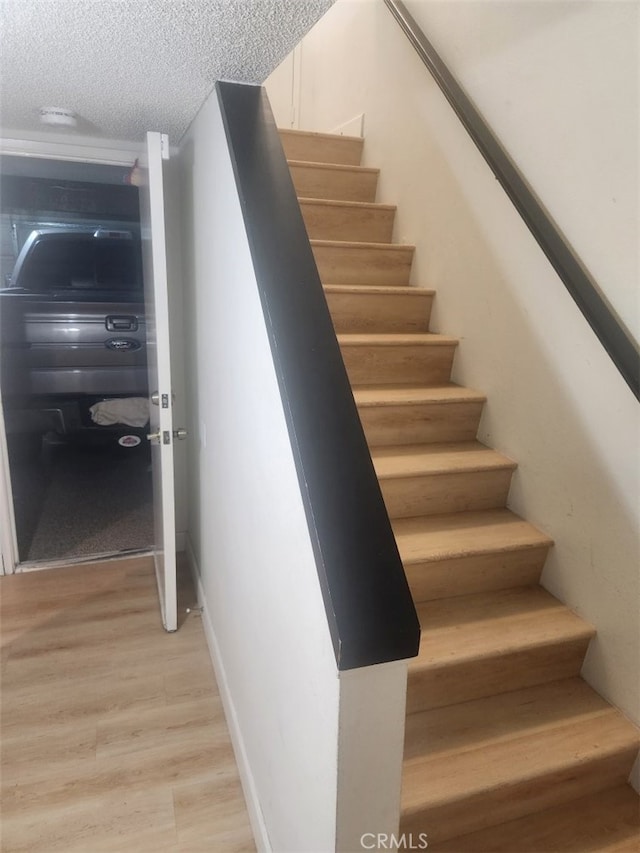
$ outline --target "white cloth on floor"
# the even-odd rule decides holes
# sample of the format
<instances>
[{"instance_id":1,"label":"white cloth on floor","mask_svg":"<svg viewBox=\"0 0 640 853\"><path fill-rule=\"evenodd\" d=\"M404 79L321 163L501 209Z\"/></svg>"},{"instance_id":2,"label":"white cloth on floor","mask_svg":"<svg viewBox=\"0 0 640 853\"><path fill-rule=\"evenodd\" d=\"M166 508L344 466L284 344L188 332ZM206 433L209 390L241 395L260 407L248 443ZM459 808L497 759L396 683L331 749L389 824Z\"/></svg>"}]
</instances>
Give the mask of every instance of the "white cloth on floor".
<instances>
[{"instance_id":1,"label":"white cloth on floor","mask_svg":"<svg viewBox=\"0 0 640 853\"><path fill-rule=\"evenodd\" d=\"M92 420L99 425L106 426L117 424L123 424L134 427L144 427L149 420L149 402L147 398L141 397L132 397L128 398L117 398L101 401L91 406L90 411Z\"/></svg>"}]
</instances>

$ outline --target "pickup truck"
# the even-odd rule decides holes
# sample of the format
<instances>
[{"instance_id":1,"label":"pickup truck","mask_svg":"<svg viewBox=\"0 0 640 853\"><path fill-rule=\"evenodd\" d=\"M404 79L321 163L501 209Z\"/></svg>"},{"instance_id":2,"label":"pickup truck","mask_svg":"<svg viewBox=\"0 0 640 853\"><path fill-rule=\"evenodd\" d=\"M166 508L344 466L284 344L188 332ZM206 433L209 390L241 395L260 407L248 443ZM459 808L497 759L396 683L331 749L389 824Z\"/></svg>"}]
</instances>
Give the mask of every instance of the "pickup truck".
<instances>
[{"instance_id":1,"label":"pickup truck","mask_svg":"<svg viewBox=\"0 0 640 853\"><path fill-rule=\"evenodd\" d=\"M90 433L103 434L110 429L97 426L91 418L90 408L94 403L114 398L147 397L145 308L143 295L140 242L132 232L72 228L32 230L18 256L8 287L0 291L0 379L8 431L52 432L69 437ZM136 432L127 427L112 427L111 433Z\"/></svg>"}]
</instances>

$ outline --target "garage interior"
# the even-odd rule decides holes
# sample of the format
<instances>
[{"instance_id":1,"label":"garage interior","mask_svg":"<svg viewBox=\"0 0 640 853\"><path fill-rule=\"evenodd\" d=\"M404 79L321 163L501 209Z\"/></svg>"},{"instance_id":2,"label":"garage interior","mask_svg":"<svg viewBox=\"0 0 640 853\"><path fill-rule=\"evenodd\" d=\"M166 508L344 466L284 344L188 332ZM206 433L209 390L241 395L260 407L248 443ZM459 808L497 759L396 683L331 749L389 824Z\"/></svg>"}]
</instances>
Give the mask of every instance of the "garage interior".
<instances>
[{"instance_id":1,"label":"garage interior","mask_svg":"<svg viewBox=\"0 0 640 853\"><path fill-rule=\"evenodd\" d=\"M2 389L19 559L20 563L66 561L149 549L153 541L153 506L149 448L146 442L134 447L122 447L114 440L105 440L93 430L90 439L67 441L65 436L27 424L23 416L18 418ZM127 170L121 167L6 156L0 157L0 286L6 287L19 251L32 229L74 225L108 228L140 228L136 188L126 184Z\"/></svg>"}]
</instances>

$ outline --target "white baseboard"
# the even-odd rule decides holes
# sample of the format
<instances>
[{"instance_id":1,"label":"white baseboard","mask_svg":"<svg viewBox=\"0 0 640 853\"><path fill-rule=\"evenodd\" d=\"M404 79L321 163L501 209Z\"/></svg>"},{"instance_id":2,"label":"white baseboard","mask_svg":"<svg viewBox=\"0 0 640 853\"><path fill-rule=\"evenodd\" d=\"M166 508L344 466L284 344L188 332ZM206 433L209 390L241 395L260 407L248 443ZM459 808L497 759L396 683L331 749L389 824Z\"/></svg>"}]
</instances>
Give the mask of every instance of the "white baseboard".
<instances>
[{"instance_id":1,"label":"white baseboard","mask_svg":"<svg viewBox=\"0 0 640 853\"><path fill-rule=\"evenodd\" d=\"M232 696L230 692L218 643L208 610L199 568L189 536L185 533L185 548L189 565L197 591L198 603L202 610L201 614L205 635L221 698L230 735L255 841L259 853L273 853L260 805L256 786L247 755Z\"/></svg>"},{"instance_id":2,"label":"white baseboard","mask_svg":"<svg viewBox=\"0 0 640 853\"><path fill-rule=\"evenodd\" d=\"M330 133L338 135L342 135L354 137L364 137L364 114L360 114L332 129Z\"/></svg>"}]
</instances>

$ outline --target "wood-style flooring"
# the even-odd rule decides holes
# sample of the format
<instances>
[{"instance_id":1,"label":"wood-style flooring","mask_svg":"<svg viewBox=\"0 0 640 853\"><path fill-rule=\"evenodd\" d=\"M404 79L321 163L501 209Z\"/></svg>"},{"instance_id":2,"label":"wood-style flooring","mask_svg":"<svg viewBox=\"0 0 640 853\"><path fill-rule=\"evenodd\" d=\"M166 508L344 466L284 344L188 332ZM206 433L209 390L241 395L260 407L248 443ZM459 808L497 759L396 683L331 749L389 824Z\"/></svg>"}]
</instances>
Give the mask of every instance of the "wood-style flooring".
<instances>
[{"instance_id":1,"label":"wood-style flooring","mask_svg":"<svg viewBox=\"0 0 640 853\"><path fill-rule=\"evenodd\" d=\"M196 600L187 570L180 568L180 629L167 635L161 627L153 567L148 556L0 577L0 633L2 649L2 678L0 683L2 798L0 850L4 853L97 853L105 850L119 853L226 853L255 850L234 757L199 615L184 612Z\"/></svg>"}]
</instances>

